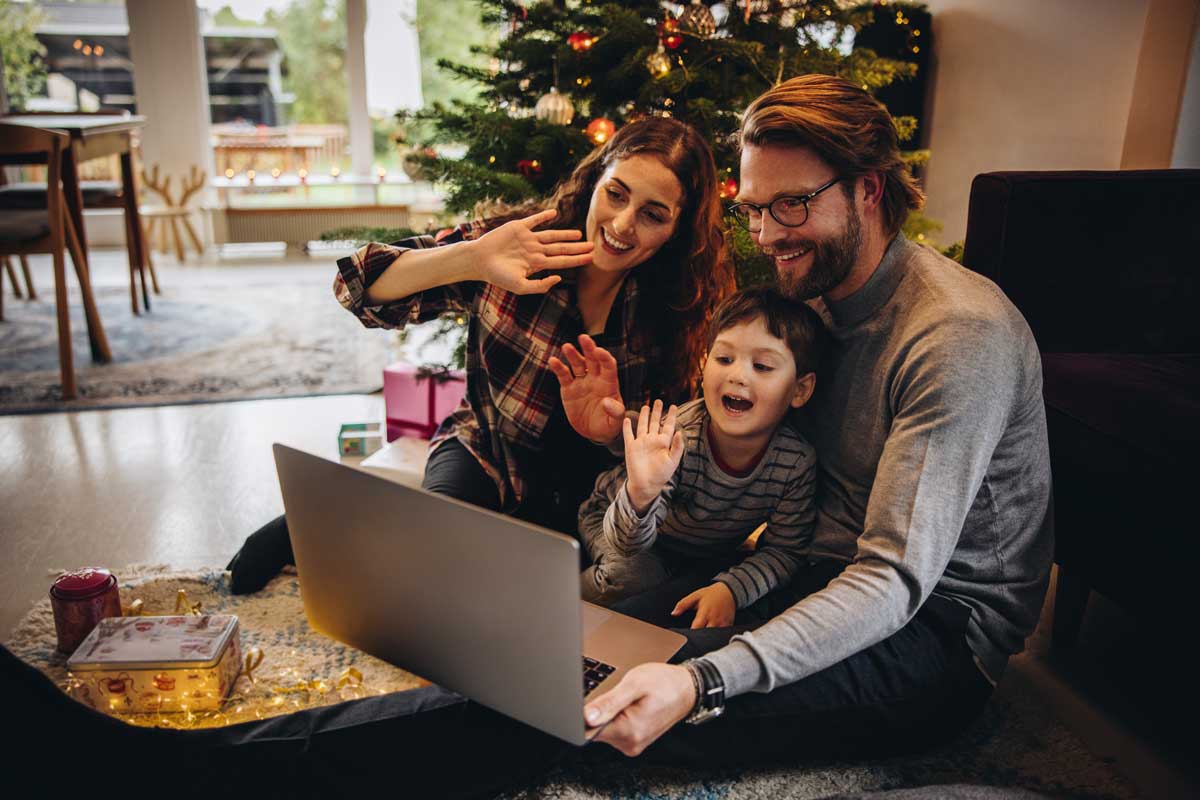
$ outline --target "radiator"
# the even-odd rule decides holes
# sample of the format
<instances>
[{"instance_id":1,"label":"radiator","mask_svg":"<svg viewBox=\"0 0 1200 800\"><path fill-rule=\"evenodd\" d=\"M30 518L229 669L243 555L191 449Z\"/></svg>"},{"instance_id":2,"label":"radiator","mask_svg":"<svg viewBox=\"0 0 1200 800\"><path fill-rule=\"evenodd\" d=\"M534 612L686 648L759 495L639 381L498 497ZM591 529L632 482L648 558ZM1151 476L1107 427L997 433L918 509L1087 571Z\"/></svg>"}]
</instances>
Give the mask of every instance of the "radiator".
<instances>
[{"instance_id":1,"label":"radiator","mask_svg":"<svg viewBox=\"0 0 1200 800\"><path fill-rule=\"evenodd\" d=\"M359 206L276 207L247 209L237 208L211 208L214 239L217 244L257 242L286 242L288 246L303 249L307 242L319 239L324 232L345 227L411 227L408 205L369 205Z\"/></svg>"}]
</instances>

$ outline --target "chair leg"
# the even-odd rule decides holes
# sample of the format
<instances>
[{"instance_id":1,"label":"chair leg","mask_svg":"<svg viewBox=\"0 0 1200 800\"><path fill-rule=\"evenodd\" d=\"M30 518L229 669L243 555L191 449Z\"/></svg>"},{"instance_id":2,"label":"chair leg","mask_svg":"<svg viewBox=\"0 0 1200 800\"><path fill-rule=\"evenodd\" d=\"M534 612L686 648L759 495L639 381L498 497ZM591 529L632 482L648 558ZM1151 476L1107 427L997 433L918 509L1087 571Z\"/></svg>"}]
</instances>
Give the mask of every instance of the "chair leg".
<instances>
[{"instance_id":1,"label":"chair leg","mask_svg":"<svg viewBox=\"0 0 1200 800\"><path fill-rule=\"evenodd\" d=\"M161 294L154 264L153 265L152 252L153 248L150 234L148 230L143 230L144 253L147 267L150 273L153 289L155 294Z\"/></svg>"},{"instance_id":2,"label":"chair leg","mask_svg":"<svg viewBox=\"0 0 1200 800\"><path fill-rule=\"evenodd\" d=\"M28 299L32 301L37 299L37 293L32 278L31 272L26 255L20 255L19 258L21 264L25 279Z\"/></svg>"},{"instance_id":3,"label":"chair leg","mask_svg":"<svg viewBox=\"0 0 1200 800\"><path fill-rule=\"evenodd\" d=\"M3 264L4 270L12 284L14 296L18 299L22 299L23 295L12 263L9 257L5 256L3 259ZM2 291L2 279L0 279L0 291Z\"/></svg>"},{"instance_id":4,"label":"chair leg","mask_svg":"<svg viewBox=\"0 0 1200 800\"><path fill-rule=\"evenodd\" d=\"M66 283L65 260L61 241L55 243L53 254L59 354L63 401L75 398L77 393L72 353L67 289Z\"/></svg>"},{"instance_id":5,"label":"chair leg","mask_svg":"<svg viewBox=\"0 0 1200 800\"><path fill-rule=\"evenodd\" d=\"M1057 570L1057 587L1055 593L1055 605L1051 644L1057 648L1068 648L1076 644L1082 625L1090 592L1087 582L1077 573L1065 568L1060 564Z\"/></svg>"},{"instance_id":6,"label":"chair leg","mask_svg":"<svg viewBox=\"0 0 1200 800\"><path fill-rule=\"evenodd\" d=\"M69 214L64 217L64 226L66 230L66 245L70 252L74 264L82 295L93 361L101 363L112 361L111 351L100 318L93 294L88 267L81 243Z\"/></svg>"}]
</instances>

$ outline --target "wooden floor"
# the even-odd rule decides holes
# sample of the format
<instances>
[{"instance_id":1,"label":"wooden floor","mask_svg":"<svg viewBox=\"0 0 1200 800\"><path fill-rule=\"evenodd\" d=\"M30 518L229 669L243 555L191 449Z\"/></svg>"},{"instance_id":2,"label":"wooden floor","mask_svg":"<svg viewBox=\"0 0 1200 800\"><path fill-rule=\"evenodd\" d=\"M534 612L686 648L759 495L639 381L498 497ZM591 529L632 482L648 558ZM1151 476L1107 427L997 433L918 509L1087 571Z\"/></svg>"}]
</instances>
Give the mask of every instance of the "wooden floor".
<instances>
[{"instance_id":1,"label":"wooden floor","mask_svg":"<svg viewBox=\"0 0 1200 800\"><path fill-rule=\"evenodd\" d=\"M178 568L224 565L251 531L283 510L269 445L278 441L336 460L338 427L342 422L382 419L380 396L339 396L0 417L0 637L5 637L29 607L45 595L55 570L89 564L117 568L132 563L162 563ZM1195 706L1195 684L1175 643L1151 638L1115 608L1094 596L1078 649L1062 655L1049 647L1050 603L1026 653L1014 659L1004 679L1040 696L1099 756L1110 759L1147 798L1200 797L1200 769L1194 761L1195 735L1175 733L1177 724L1193 722L1185 703ZM416 480L423 464L424 443L413 439L402 444ZM198 280L198 276L165 265L159 279ZM1195 626L1191 620L1178 621L1185 636ZM121 280L116 267L100 280ZM182 269L203 275L203 266Z\"/></svg>"}]
</instances>

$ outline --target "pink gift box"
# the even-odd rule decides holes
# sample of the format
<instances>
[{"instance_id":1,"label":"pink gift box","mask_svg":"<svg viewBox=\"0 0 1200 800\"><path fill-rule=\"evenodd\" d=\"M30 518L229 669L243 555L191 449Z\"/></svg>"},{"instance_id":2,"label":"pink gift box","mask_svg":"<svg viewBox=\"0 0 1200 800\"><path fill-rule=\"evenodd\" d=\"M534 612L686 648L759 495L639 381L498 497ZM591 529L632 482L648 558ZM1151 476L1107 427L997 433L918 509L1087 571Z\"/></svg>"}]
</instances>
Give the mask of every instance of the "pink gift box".
<instances>
[{"instance_id":1,"label":"pink gift box","mask_svg":"<svg viewBox=\"0 0 1200 800\"><path fill-rule=\"evenodd\" d=\"M413 435L423 438L430 438L442 420L458 407L465 395L466 387L465 373L461 370L452 370L445 372L430 371L408 363L398 362L384 368L384 395L388 442L405 435Z\"/></svg>"}]
</instances>

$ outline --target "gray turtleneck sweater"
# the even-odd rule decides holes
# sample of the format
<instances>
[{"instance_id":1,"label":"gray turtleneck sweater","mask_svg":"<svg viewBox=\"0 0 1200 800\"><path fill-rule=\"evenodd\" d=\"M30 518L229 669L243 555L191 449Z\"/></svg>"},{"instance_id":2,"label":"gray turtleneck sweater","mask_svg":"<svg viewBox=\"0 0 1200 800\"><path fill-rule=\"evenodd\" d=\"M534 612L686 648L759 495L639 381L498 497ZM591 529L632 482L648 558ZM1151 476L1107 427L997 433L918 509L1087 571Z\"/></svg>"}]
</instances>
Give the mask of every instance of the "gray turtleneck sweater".
<instances>
[{"instance_id":1,"label":"gray turtleneck sweater","mask_svg":"<svg viewBox=\"0 0 1200 800\"><path fill-rule=\"evenodd\" d=\"M819 455L818 514L811 554L846 561L849 565L831 583L756 630L735 637L729 645L706 656L721 672L729 697L748 691L765 692L815 673L885 639L905 626L932 592L966 605L971 611L966 637L979 665L991 680L998 680L1010 654L1017 653L1036 624L1047 585L1053 550L1050 474L1039 352L1026 322L994 283L933 251L896 236L867 284L842 301L814 301L833 335L830 359L807 410L809 436Z\"/></svg>"}]
</instances>

